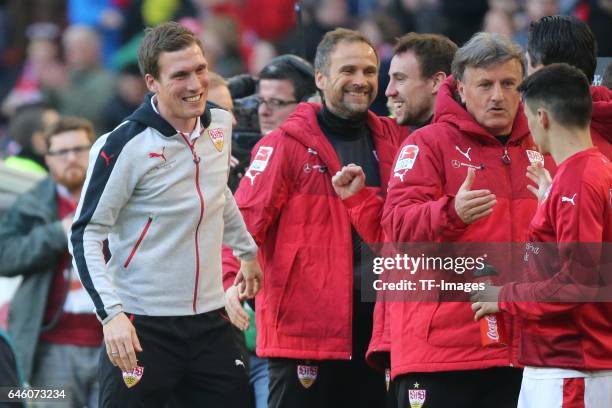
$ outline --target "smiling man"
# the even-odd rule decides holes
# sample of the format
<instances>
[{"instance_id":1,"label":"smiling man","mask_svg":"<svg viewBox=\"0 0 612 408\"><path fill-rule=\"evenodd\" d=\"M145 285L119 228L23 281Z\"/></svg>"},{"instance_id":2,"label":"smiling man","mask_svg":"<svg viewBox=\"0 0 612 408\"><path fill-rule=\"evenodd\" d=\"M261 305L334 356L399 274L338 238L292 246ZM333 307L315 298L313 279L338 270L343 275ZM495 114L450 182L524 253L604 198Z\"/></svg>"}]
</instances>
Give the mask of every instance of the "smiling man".
<instances>
[{"instance_id":1,"label":"smiling man","mask_svg":"<svg viewBox=\"0 0 612 408\"><path fill-rule=\"evenodd\" d=\"M201 43L193 33L174 22L146 30L138 55L140 69L151 93L142 105L114 131L101 137L91 149L90 168L70 236L75 266L94 304L98 319L102 322L106 352L100 355L100 406L161 406L173 392L183 406L245 406L248 387L245 365L236 345L230 324L223 316L224 294L221 279L221 242L226 243L242 261L242 296L253 297L261 283L261 273L255 259L256 246L246 228L227 184L231 137L231 113L221 109L211 109L206 106L209 81L207 63ZM101 244L106 238L112 256L106 264Z\"/></svg>"},{"instance_id":2,"label":"smiling man","mask_svg":"<svg viewBox=\"0 0 612 408\"><path fill-rule=\"evenodd\" d=\"M236 193L236 199L250 231L260 247L260 258L266 278L261 294L256 298L257 356L269 358L270 386L269 407L333 407L337 406L376 407L384 405L384 377L366 366L364 357L372 327L372 304L361 302L361 236L351 226L346 206L333 190L331 178L344 164L355 163L365 169L368 191L383 194L390 172L392 159L407 129L401 129L389 118L379 118L368 110L377 92L378 58L374 48L361 33L345 29L336 29L326 34L318 46L315 61L315 82L323 98L324 105L301 103L283 124L260 140L253 150L251 164Z\"/></svg>"},{"instance_id":3,"label":"smiling man","mask_svg":"<svg viewBox=\"0 0 612 408\"><path fill-rule=\"evenodd\" d=\"M399 39L394 48L394 53L389 70L389 83L385 93L389 100L394 115L398 124L408 126L413 130L429 124L433 118L435 99L438 91L446 79L451 73L451 64L457 48L456 44L446 37L438 34L430 34L408 33Z\"/></svg>"},{"instance_id":4,"label":"smiling man","mask_svg":"<svg viewBox=\"0 0 612 408\"><path fill-rule=\"evenodd\" d=\"M529 221L537 208L537 201L527 189L528 180L524 173L531 160L543 160L529 132L517 89L523 78L523 54L518 46L498 34L478 33L456 53L452 66L453 77L448 78L439 90L432 124L412 133L400 150L390 181L383 213L382 226L388 238L396 243L419 242L479 242L496 243L525 242ZM396 382L399 407L408 406L411 399L422 398L427 407L468 407L479 406L516 407L521 377L520 370L510 367L517 362L514 339L510 338L507 345L488 347L481 345L479 326L473 320L469 304L460 302L397 302L389 304L392 376ZM511 272L518 266L511 258L504 258L499 267L500 274ZM511 319L507 319L507 333L514 333Z\"/></svg>"}]
</instances>

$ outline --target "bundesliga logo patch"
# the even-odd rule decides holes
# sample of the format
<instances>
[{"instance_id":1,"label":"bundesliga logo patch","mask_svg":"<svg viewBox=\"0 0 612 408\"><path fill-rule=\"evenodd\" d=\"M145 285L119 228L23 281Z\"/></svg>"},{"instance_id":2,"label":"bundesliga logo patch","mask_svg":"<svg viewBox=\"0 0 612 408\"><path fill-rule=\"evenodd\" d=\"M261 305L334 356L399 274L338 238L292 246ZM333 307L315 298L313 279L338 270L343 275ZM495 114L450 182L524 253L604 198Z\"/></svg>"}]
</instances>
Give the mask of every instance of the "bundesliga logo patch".
<instances>
[{"instance_id":1,"label":"bundesliga logo patch","mask_svg":"<svg viewBox=\"0 0 612 408\"><path fill-rule=\"evenodd\" d=\"M143 375L144 369L144 367L137 366L131 371L123 371L122 373L124 382L128 388L131 388L137 384L141 379Z\"/></svg>"},{"instance_id":2,"label":"bundesliga logo patch","mask_svg":"<svg viewBox=\"0 0 612 408\"><path fill-rule=\"evenodd\" d=\"M219 152L221 152L223 148L224 144L224 138L223 129L221 128L216 128L212 129L209 129L208 132L209 136L215 147Z\"/></svg>"},{"instance_id":3,"label":"bundesliga logo patch","mask_svg":"<svg viewBox=\"0 0 612 408\"><path fill-rule=\"evenodd\" d=\"M315 381L318 375L318 366L302 365L297 365L297 375L300 382L304 388L308 389Z\"/></svg>"},{"instance_id":4,"label":"bundesliga logo patch","mask_svg":"<svg viewBox=\"0 0 612 408\"><path fill-rule=\"evenodd\" d=\"M412 169L413 167L419 152L419 147L416 145L406 145L401 150L394 169L394 176L399 177L403 183L403 177L406 171Z\"/></svg>"},{"instance_id":5,"label":"bundesliga logo patch","mask_svg":"<svg viewBox=\"0 0 612 408\"><path fill-rule=\"evenodd\" d=\"M256 176L265 170L269 161L273 151L273 147L264 146L260 146L253 160L250 165L248 170L245 175L245 176L249 178L251 182L251 185L253 185Z\"/></svg>"}]
</instances>

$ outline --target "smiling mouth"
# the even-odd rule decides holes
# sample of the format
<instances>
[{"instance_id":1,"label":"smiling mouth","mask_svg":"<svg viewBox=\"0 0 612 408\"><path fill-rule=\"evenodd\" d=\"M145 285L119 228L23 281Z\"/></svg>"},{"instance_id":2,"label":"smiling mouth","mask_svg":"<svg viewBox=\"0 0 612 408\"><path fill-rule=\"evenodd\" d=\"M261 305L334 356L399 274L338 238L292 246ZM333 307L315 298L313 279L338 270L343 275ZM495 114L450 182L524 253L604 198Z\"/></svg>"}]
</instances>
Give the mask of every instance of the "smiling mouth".
<instances>
[{"instance_id":1,"label":"smiling mouth","mask_svg":"<svg viewBox=\"0 0 612 408\"><path fill-rule=\"evenodd\" d=\"M182 98L184 101L189 102L197 102L201 99L202 95L203 94L199 94L190 97L186 97Z\"/></svg>"}]
</instances>

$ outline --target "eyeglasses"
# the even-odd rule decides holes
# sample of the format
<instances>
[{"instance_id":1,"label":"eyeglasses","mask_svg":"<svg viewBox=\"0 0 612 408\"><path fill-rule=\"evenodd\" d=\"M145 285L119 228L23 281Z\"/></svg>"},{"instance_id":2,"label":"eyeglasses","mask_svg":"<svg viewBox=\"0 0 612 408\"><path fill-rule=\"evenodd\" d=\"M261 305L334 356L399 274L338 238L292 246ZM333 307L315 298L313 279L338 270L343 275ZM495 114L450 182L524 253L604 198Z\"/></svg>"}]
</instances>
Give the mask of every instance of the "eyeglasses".
<instances>
[{"instance_id":1,"label":"eyeglasses","mask_svg":"<svg viewBox=\"0 0 612 408\"><path fill-rule=\"evenodd\" d=\"M282 100L274 98L266 99L259 97L256 98L256 99L259 105L265 104L269 109L273 110L277 110L290 105L298 103L298 101L296 100Z\"/></svg>"},{"instance_id":2,"label":"eyeglasses","mask_svg":"<svg viewBox=\"0 0 612 408\"><path fill-rule=\"evenodd\" d=\"M46 154L50 156L64 157L68 156L70 152L74 153L76 155L81 155L86 153L89 152L91 145L82 145L80 146L76 146L71 148L61 149L53 151L49 150Z\"/></svg>"}]
</instances>

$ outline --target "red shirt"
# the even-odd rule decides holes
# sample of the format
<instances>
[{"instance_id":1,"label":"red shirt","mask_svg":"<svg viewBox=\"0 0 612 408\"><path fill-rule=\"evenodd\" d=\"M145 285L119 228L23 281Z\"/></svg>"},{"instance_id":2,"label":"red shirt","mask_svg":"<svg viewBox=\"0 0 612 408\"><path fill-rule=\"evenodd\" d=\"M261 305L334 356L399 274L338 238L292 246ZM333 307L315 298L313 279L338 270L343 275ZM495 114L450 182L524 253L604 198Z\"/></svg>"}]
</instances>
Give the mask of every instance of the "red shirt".
<instances>
[{"instance_id":1,"label":"red shirt","mask_svg":"<svg viewBox=\"0 0 612 408\"><path fill-rule=\"evenodd\" d=\"M49 343L66 344L88 347L95 347L101 345L103 338L102 329L94 314L93 313L93 305L90 313L69 313L62 311L56 324L50 330L42 332L39 339ZM70 270L71 258L67 250L62 256L57 266L48 297L43 321L46 326L64 306L69 290L78 289L75 282L64 276L66 270ZM75 212L77 204L70 197L58 190L57 198L58 214L59 220Z\"/></svg>"},{"instance_id":2,"label":"red shirt","mask_svg":"<svg viewBox=\"0 0 612 408\"><path fill-rule=\"evenodd\" d=\"M564 368L582 370L612 369L612 302L571 302L575 289L581 286L573 284L592 280L592 272L599 274L610 268L609 251L601 243L612 242L612 163L595 147L572 155L559 166L546 199L539 207L531 223L529 233L530 250L525 253L529 267L530 281L525 283L514 283L504 286L500 294L500 309L522 318L519 354L519 363L532 366ZM539 299L548 298L552 293L564 302L534 302ZM549 256L552 248L555 252L554 256ZM541 279L532 279L538 274Z\"/></svg>"}]
</instances>

